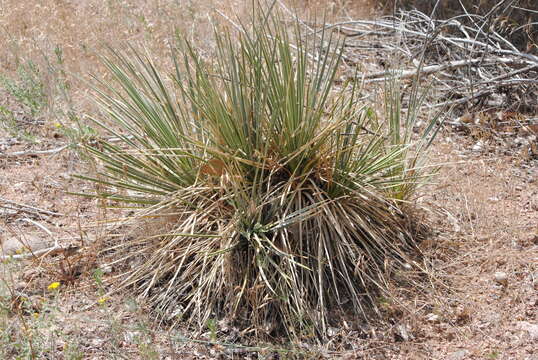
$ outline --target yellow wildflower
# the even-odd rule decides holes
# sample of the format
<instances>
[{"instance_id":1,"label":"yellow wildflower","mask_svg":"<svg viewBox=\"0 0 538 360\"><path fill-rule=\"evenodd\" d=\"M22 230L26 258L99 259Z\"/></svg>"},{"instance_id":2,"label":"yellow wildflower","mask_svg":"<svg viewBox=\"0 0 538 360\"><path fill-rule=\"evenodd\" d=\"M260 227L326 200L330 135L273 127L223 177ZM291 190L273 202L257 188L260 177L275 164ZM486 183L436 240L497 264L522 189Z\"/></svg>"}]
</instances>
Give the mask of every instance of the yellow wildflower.
<instances>
[{"instance_id":1,"label":"yellow wildflower","mask_svg":"<svg viewBox=\"0 0 538 360\"><path fill-rule=\"evenodd\" d=\"M48 286L48 290L53 290L57 289L60 285L60 283L58 282L54 282L52 283Z\"/></svg>"},{"instance_id":2,"label":"yellow wildflower","mask_svg":"<svg viewBox=\"0 0 538 360\"><path fill-rule=\"evenodd\" d=\"M97 300L98 304L100 304L101 305L105 303L108 299L107 297L102 297Z\"/></svg>"},{"instance_id":3,"label":"yellow wildflower","mask_svg":"<svg viewBox=\"0 0 538 360\"><path fill-rule=\"evenodd\" d=\"M61 123L57 122L55 122L54 125L56 128L61 128L62 127Z\"/></svg>"}]
</instances>

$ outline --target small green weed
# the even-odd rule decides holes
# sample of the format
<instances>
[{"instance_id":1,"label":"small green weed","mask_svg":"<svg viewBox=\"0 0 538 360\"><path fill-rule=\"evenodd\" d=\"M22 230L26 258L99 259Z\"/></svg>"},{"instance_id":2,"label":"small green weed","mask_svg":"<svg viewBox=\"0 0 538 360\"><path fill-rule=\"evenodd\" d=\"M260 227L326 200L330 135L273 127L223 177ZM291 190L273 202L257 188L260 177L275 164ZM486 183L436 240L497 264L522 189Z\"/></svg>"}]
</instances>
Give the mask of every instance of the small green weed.
<instances>
[{"instance_id":1,"label":"small green weed","mask_svg":"<svg viewBox=\"0 0 538 360\"><path fill-rule=\"evenodd\" d=\"M16 76L12 78L2 75L0 75L0 85L20 103L26 107L29 111L29 115L33 117L37 116L44 107L46 106L47 98L44 85L40 71L34 63L29 61L20 65L16 72Z\"/></svg>"},{"instance_id":2,"label":"small green weed","mask_svg":"<svg viewBox=\"0 0 538 360\"><path fill-rule=\"evenodd\" d=\"M217 329L218 331L217 325L217 321L214 319L212 318L207 320L206 325L210 332L210 337L211 341L216 341L217 339Z\"/></svg>"},{"instance_id":3,"label":"small green weed","mask_svg":"<svg viewBox=\"0 0 538 360\"><path fill-rule=\"evenodd\" d=\"M5 106L0 106L0 126L10 134L29 142L36 142L36 136L29 129L30 126L40 123L40 117L47 105L47 97L43 80L42 75L37 66L33 62L29 61L20 65L14 75L8 76L0 74L0 86L18 103L12 108Z\"/></svg>"}]
</instances>

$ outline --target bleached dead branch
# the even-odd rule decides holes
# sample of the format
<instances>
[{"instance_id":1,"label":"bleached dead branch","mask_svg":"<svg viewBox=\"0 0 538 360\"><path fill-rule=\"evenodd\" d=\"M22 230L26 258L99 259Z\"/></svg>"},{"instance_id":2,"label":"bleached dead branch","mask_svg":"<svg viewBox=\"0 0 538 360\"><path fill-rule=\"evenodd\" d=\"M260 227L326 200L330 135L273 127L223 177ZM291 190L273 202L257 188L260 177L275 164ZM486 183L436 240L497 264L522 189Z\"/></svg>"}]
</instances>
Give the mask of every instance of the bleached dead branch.
<instances>
[{"instance_id":1,"label":"bleached dead branch","mask_svg":"<svg viewBox=\"0 0 538 360\"><path fill-rule=\"evenodd\" d=\"M516 110L521 106L535 106L538 110L538 56L522 51L491 24L491 16L501 16L492 10L484 16L469 13L465 11L463 15L447 20L436 19L418 11L402 11L396 16L385 17L375 20L357 20L328 24L324 30L331 29L336 30L347 38L346 54L346 63L350 66L358 65L363 61L370 59L374 50L380 64L388 70L370 73L366 72L357 74L367 83L382 82L395 76L402 79L407 79L420 77L427 80L432 86L431 96L428 100L428 106L435 107L454 105L464 105L468 107L484 103L486 97L496 97L499 108ZM517 6L516 2L506 2L505 7ZM393 65L400 58L400 65ZM504 11L503 7L494 11Z\"/></svg>"},{"instance_id":2,"label":"bleached dead branch","mask_svg":"<svg viewBox=\"0 0 538 360\"><path fill-rule=\"evenodd\" d=\"M0 196L0 208L5 208L19 212L22 212L38 216L42 215L59 216L66 216L63 214L46 210L36 207L21 203L10 200Z\"/></svg>"},{"instance_id":3,"label":"bleached dead branch","mask_svg":"<svg viewBox=\"0 0 538 360\"><path fill-rule=\"evenodd\" d=\"M24 151L15 152L9 153L0 153L0 158L13 158L17 157L30 156L49 155L58 153L62 151L68 147L70 145L64 145L57 148L46 150Z\"/></svg>"}]
</instances>

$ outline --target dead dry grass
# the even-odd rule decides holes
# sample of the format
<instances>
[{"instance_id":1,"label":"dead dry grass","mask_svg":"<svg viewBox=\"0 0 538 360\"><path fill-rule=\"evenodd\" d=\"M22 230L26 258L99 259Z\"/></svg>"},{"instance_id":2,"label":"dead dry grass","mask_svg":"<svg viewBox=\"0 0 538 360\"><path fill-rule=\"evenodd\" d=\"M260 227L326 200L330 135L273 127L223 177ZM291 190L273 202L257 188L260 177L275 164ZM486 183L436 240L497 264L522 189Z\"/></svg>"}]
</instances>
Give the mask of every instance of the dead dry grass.
<instances>
[{"instance_id":1,"label":"dead dry grass","mask_svg":"<svg viewBox=\"0 0 538 360\"><path fill-rule=\"evenodd\" d=\"M101 300L108 287L101 281L114 275L114 269L99 269L99 259L80 259L79 268L70 268L77 255L63 254L37 261L3 264L2 271L0 352L6 359L20 353L30 359L30 346L44 358L137 359L292 358L403 359L534 359L536 339L525 324L538 324L538 290L538 173L536 163L521 161L517 154L473 152L469 138L446 131L434 146L438 162L447 163L436 183L425 194L421 201L429 211L428 220L435 233L422 244L433 285L420 290L401 289L401 303L386 303L383 320L366 327L359 324L335 330L330 342L319 348L301 347L291 348L276 344L258 344L258 348L233 347L229 344L239 341L235 329L219 323L194 340L185 328L171 332L148 319L145 305L125 293ZM243 1L85 1L47 0L38 3L0 0L0 41L8 50L0 54L1 74L13 78L20 65L32 61L38 65L47 96L43 108L35 119L28 119L28 109L3 91L0 104L16 112L16 133L0 130L2 152L50 148L82 137L68 138L68 130L78 128L67 115L70 111L79 116L92 108L85 86L71 75L101 74L97 55L106 44L121 48L125 43L144 44L155 55L165 54L176 27L187 33L210 54L211 47L209 15L217 8L228 14L246 11ZM21 220L28 217L44 225L62 245L86 249L101 238L104 229L91 226L97 220L116 215L98 213L93 201L73 197L64 191L82 191L82 184L71 179L71 173L85 171L77 152L68 150L53 155L10 159L0 158L0 196L67 216L30 215L21 211L0 214L0 237L3 242L15 238L25 241L47 236L42 229ZM306 14L328 9L335 18L370 16L372 6L367 2L297 0L296 5ZM47 290L47 285L65 275L68 270L73 273L73 283L65 281L56 293ZM507 283L495 281L498 272L506 273ZM32 139L20 138L22 127L32 134ZM22 126L23 119L30 120L28 127Z\"/></svg>"},{"instance_id":2,"label":"dead dry grass","mask_svg":"<svg viewBox=\"0 0 538 360\"><path fill-rule=\"evenodd\" d=\"M103 74L103 67L98 58L98 54L103 52L106 46L118 48L124 47L128 44L145 46L159 59L168 59L167 54L177 29L194 38L201 47L209 48L211 29L209 17L214 15L213 9L218 8L225 12L234 11L242 12L243 2L197 1L176 2L171 0L165 1L48 1L31 3L7 0L2 1L0 23L0 40L6 50L0 59L0 66L7 72L15 72L22 62L32 61L37 64L42 73L48 96L49 106L63 109L72 105L77 111L90 109L87 94L87 86L76 80L75 76L87 79L89 74ZM67 98L58 87L59 77L65 77L69 87Z\"/></svg>"},{"instance_id":3,"label":"dead dry grass","mask_svg":"<svg viewBox=\"0 0 538 360\"><path fill-rule=\"evenodd\" d=\"M0 8L0 40L5 50L0 56L0 66L4 72L15 72L21 63L31 60L39 65L50 97L51 104L60 101L56 83L58 76L67 76L69 80L69 96L78 110L88 110L87 86L76 81L73 76L87 78L87 74L104 74L104 68L98 57L106 46L121 48L127 45L144 46L160 61L157 65L167 65L161 62L168 61L169 48L174 42L175 35L178 30L194 41L202 49L210 50L212 46L212 21L223 20L215 12L215 8L228 16L241 15L250 8L249 1L229 0L224 1L206 0L198 1L192 0L182 1L168 0L154 1L132 0L87 1L51 0L31 3L12 0L2 0ZM306 17L317 15L327 11L330 18L355 17L373 14L370 0L352 1L341 0L325 1L296 0L290 4L290 8L296 8L299 14Z\"/></svg>"}]
</instances>

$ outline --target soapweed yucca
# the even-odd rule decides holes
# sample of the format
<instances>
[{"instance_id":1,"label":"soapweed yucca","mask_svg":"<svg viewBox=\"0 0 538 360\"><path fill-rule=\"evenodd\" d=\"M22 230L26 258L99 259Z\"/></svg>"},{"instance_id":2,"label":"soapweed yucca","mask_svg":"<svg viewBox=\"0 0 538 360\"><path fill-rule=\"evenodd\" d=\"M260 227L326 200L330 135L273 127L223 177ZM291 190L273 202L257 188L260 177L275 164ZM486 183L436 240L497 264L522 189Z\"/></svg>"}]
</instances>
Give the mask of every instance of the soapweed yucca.
<instances>
[{"instance_id":1,"label":"soapweed yucca","mask_svg":"<svg viewBox=\"0 0 538 360\"><path fill-rule=\"evenodd\" d=\"M411 101L406 117L400 117L398 84L388 83L385 104L377 109L361 104L357 82L335 86L343 45L327 32L303 37L300 25L286 26L276 11L258 9L252 24L239 29L218 28L215 32L216 54L213 61L205 60L190 42L180 38L173 51L174 73L165 77L144 50L113 51L104 61L113 79L95 87L106 119L94 119L105 131L122 140L115 143L101 141L86 148L102 165L98 174L85 178L99 183L96 195L112 205L121 204L137 212L131 219L134 225L144 223L125 240L113 246L117 264L125 264L122 283L148 299L162 319L173 322L181 320L203 328L209 319L227 318L259 335L284 333L291 337L323 336L331 322L329 312L339 308L345 314L364 315L364 305L375 303L373 295L385 291L390 271L403 265L414 248L404 207L427 173L421 159L436 129L434 120L421 136L413 140L417 101Z\"/></svg>"}]
</instances>

